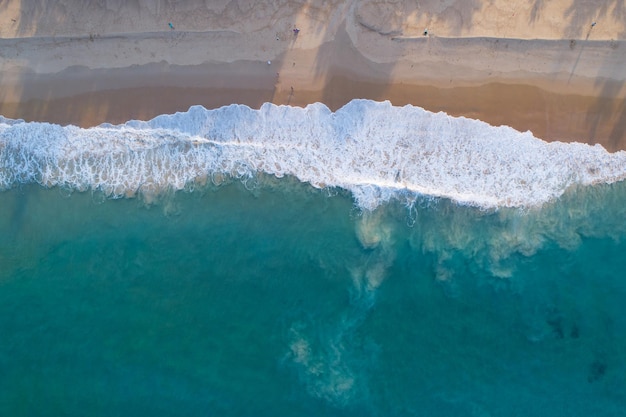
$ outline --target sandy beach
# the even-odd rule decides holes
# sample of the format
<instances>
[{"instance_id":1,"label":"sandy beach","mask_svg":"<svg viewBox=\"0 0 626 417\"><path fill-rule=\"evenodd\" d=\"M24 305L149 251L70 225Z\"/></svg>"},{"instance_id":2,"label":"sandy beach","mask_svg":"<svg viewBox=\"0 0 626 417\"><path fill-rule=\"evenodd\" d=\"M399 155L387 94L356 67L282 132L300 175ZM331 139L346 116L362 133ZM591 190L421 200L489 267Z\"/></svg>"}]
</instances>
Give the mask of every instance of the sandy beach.
<instances>
[{"instance_id":1,"label":"sandy beach","mask_svg":"<svg viewBox=\"0 0 626 417\"><path fill-rule=\"evenodd\" d=\"M89 127L103 122L120 123L130 119L148 119L160 114L186 110L197 103L208 108L237 103L258 107L264 102L301 106L320 101L335 110L356 97L390 101L395 105L413 104L434 111L480 119L494 125L505 124L547 140L599 143L612 152L626 148L626 6L621 0L558 0L550 2L513 0L383 1L263 1L191 0L183 2L152 0L83 2L76 0L7 0L0 5L0 110L1 116Z\"/></svg>"}]
</instances>

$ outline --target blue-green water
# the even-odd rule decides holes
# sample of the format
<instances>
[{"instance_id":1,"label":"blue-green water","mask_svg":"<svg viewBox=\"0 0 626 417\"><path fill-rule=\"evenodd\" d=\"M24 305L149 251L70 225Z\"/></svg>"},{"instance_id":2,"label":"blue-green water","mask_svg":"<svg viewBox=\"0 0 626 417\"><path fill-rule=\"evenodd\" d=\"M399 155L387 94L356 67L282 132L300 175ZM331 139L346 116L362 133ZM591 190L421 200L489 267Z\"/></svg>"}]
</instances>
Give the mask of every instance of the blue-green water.
<instances>
[{"instance_id":1,"label":"blue-green water","mask_svg":"<svg viewBox=\"0 0 626 417\"><path fill-rule=\"evenodd\" d=\"M334 113L320 103L303 108L266 104L257 110L235 105L213 110L198 107L149 121L84 128L0 119L0 416L560 416L626 416L626 181L626 152L609 153L599 146L545 142L507 127L493 127L479 121L431 113L417 107L356 100Z\"/></svg>"},{"instance_id":2,"label":"blue-green water","mask_svg":"<svg viewBox=\"0 0 626 417\"><path fill-rule=\"evenodd\" d=\"M315 189L290 177L260 180L250 191L239 181L168 195L151 204L143 198L107 200L96 192L71 192L28 184L0 193L0 415L5 416L535 416L626 416L626 225L626 187L623 183L576 188L541 208L484 210L459 205L446 199L419 198L411 210L393 199L371 212L358 210L350 193Z\"/></svg>"}]
</instances>

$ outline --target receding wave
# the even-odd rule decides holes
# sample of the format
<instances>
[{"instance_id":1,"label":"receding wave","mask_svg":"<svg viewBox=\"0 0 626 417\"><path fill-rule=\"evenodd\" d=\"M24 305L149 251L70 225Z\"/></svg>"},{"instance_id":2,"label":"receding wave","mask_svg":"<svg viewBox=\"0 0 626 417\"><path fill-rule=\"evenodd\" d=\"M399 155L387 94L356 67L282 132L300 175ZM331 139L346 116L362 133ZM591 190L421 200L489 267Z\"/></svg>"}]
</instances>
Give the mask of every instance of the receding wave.
<instances>
[{"instance_id":1,"label":"receding wave","mask_svg":"<svg viewBox=\"0 0 626 417\"><path fill-rule=\"evenodd\" d=\"M461 203L486 208L539 206L562 195L569 187L619 181L626 178L626 152L608 153L603 147L574 143L546 142L506 126L494 127L481 121L429 112L415 106L395 107L388 102L354 100L334 113L319 102L303 108L265 104L258 111L242 105L232 105L211 111L196 105L186 112L159 116L147 122L132 121L116 126L107 124L87 129L43 123L29 123L0 118L0 188L7 189L22 183L38 183L46 187L61 186L79 190L100 190L111 198L182 189L190 184L225 175L245 179L261 173L278 176L293 176L316 187L339 187L350 191L361 208L372 209L395 197L411 202L419 195L448 198Z\"/></svg>"}]
</instances>

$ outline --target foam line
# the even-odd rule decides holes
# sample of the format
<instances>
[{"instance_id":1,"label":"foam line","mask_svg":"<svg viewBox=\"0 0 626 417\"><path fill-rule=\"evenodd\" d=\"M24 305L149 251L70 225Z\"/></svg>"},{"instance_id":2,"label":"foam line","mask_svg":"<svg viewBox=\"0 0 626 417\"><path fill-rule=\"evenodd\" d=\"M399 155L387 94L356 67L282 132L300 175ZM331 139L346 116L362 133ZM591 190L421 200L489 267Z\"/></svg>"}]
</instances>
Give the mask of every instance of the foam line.
<instances>
[{"instance_id":1,"label":"foam line","mask_svg":"<svg viewBox=\"0 0 626 417\"><path fill-rule=\"evenodd\" d=\"M190 182L215 174L251 177L261 172L279 177L289 175L318 187L340 187L351 191L360 208L373 209L391 198L421 195L450 198L460 203L486 208L539 206L562 195L568 187L620 181L626 177L626 152L609 153L599 145L593 146L577 143L546 142L506 126L494 127L481 121L429 112L415 106L395 107L388 102L354 100L334 113L320 102L303 108L265 104L258 111L242 105L232 105L211 111L195 105L186 112L159 116L147 122L132 121L116 126L105 124L90 129L0 119L0 188L7 189L22 183L38 183L48 187L65 186L80 190L100 190L113 197L131 196L139 192L157 193L167 189L182 189Z\"/></svg>"}]
</instances>

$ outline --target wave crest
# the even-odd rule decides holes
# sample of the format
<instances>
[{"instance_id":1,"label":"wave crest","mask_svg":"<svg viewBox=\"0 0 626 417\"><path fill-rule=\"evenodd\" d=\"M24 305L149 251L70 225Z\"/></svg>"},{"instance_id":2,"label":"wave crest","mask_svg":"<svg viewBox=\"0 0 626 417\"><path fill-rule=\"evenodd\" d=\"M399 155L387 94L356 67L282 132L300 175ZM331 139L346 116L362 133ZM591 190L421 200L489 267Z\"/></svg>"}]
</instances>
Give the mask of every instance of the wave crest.
<instances>
[{"instance_id":1,"label":"wave crest","mask_svg":"<svg viewBox=\"0 0 626 417\"><path fill-rule=\"evenodd\" d=\"M65 186L80 190L100 190L112 197L132 196L138 192L155 193L171 189L183 189L187 184L217 175L246 178L262 173L278 176L293 176L316 187L340 187L350 191L361 208L371 210L392 198L402 197L413 201L417 195L449 198L460 203L486 208L539 206L560 196L571 186L614 182L626 178L626 152L609 153L599 145L548 143L505 126L495 127L480 121L430 112L414 106L394 107L388 102L355 100L333 113L320 102L303 108L264 104L258 111L242 105L233 105L214 110L195 105L186 112L159 116L147 122L132 121L116 126L107 124L87 129L0 119L0 188L7 189L21 183L38 183L48 187Z\"/></svg>"}]
</instances>

